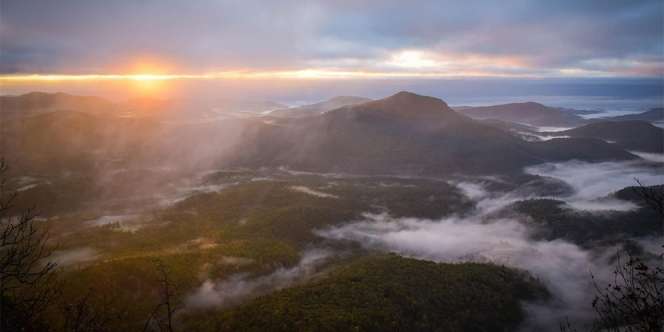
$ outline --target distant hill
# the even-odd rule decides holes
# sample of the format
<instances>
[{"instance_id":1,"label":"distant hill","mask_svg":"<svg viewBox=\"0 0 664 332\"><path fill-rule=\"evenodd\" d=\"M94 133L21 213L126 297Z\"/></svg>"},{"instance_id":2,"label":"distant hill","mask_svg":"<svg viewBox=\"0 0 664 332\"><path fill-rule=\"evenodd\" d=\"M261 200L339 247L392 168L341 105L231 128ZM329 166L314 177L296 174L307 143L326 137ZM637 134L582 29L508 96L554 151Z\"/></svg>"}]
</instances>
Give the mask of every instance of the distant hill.
<instances>
[{"instance_id":1,"label":"distant hill","mask_svg":"<svg viewBox=\"0 0 664 332\"><path fill-rule=\"evenodd\" d=\"M213 118L221 116L252 116L265 113L277 109L284 109L285 105L269 101L245 99L225 99L193 101L189 100L179 100L163 99L147 97L133 98L126 101L115 103L100 97L71 95L63 93L33 92L16 96L0 96L0 114L6 119L11 119L22 116L28 116L60 110L74 111L98 115L113 115L121 117L154 117L167 118L171 120L188 121Z\"/></svg>"},{"instance_id":2,"label":"distant hill","mask_svg":"<svg viewBox=\"0 0 664 332\"><path fill-rule=\"evenodd\" d=\"M505 213L505 217L509 217L533 227L532 237L549 240L564 239L585 247L591 248L601 241L615 245L619 243L628 235L632 237L645 237L661 231L661 217L654 211L648 207L617 213L586 213L571 209L561 200L539 198L519 201L509 206L500 213ZM640 198L633 194L631 189L627 188L609 196L632 201L640 205L645 206ZM521 218L513 216L514 212L526 215L530 218Z\"/></svg>"},{"instance_id":3,"label":"distant hill","mask_svg":"<svg viewBox=\"0 0 664 332\"><path fill-rule=\"evenodd\" d=\"M534 142L530 143L529 148L532 152L543 158L547 161L558 161L581 160L591 162L611 161L635 159L638 158L619 146L608 143L600 139L578 137L580 138L557 138L540 142Z\"/></svg>"},{"instance_id":4,"label":"distant hill","mask_svg":"<svg viewBox=\"0 0 664 332\"><path fill-rule=\"evenodd\" d=\"M134 159L145 158L145 147L154 141L159 135L159 123L150 119L123 118L112 115L71 110L58 110L49 112L40 113L7 121L6 126L7 135L4 145L6 157L11 160L13 165L26 171L31 170L42 172L79 171L93 168L95 164L101 164L117 158L132 155Z\"/></svg>"},{"instance_id":5,"label":"distant hill","mask_svg":"<svg viewBox=\"0 0 664 332\"><path fill-rule=\"evenodd\" d=\"M346 106L358 104L371 101L371 99L361 97L349 96L339 96L318 103L285 109L281 109L270 112L270 116L285 117L301 117L318 115L328 111Z\"/></svg>"},{"instance_id":6,"label":"distant hill","mask_svg":"<svg viewBox=\"0 0 664 332\"><path fill-rule=\"evenodd\" d=\"M607 117L603 118L604 120L623 121L630 120L628 121L635 120L645 121L652 122L664 122L664 108L655 108L641 113L635 114L631 114L619 116Z\"/></svg>"},{"instance_id":7,"label":"distant hill","mask_svg":"<svg viewBox=\"0 0 664 332\"><path fill-rule=\"evenodd\" d=\"M59 110L35 113L31 115L11 118L1 118L3 135L2 153L10 162L15 170L38 174L69 172L80 172L97 168L102 169L110 164L117 166L130 164L138 164L164 167L170 164L198 166L208 165L228 152L229 146L234 144L245 127L258 120L258 117L243 119L228 118L221 121L185 121L184 116L176 109L167 109L168 114L165 121L162 113L156 109L144 108L137 112L127 111L106 113L98 112L85 112L73 110ZM195 119L198 114L189 116Z\"/></svg>"},{"instance_id":8,"label":"distant hill","mask_svg":"<svg viewBox=\"0 0 664 332\"><path fill-rule=\"evenodd\" d=\"M654 202L648 202L646 198L643 197L643 191L650 192L657 192L664 193L664 185L655 185L653 186L648 186L642 187L636 186L632 186L624 188L613 193L610 195L620 199L630 201L637 203L650 209L653 207L649 205Z\"/></svg>"},{"instance_id":9,"label":"distant hill","mask_svg":"<svg viewBox=\"0 0 664 332\"><path fill-rule=\"evenodd\" d=\"M612 142L628 150L658 153L664 153L664 129L655 126L645 121L640 121L626 120L624 121L606 121L589 124L576 128L564 131L556 132L555 134L573 137L596 138Z\"/></svg>"},{"instance_id":10,"label":"distant hill","mask_svg":"<svg viewBox=\"0 0 664 332\"><path fill-rule=\"evenodd\" d=\"M452 110L442 100L406 92L401 92L387 98L329 111L321 116L296 119L282 123L278 126L257 126L245 136L239 149L240 154L234 165L253 167L271 166L276 167L284 166L300 170L372 174L402 174L439 175L455 173L500 173L520 171L524 166L543 162L572 159L589 160L617 160L637 158L619 148L598 140L575 140L529 143L505 131L471 119Z\"/></svg>"},{"instance_id":11,"label":"distant hill","mask_svg":"<svg viewBox=\"0 0 664 332\"><path fill-rule=\"evenodd\" d=\"M569 111L565 111L557 108L550 107L534 102L525 102L523 103L515 103L481 107L465 107L458 109L459 112L476 119L493 119L537 126L554 126L571 127L579 125L585 122L583 118Z\"/></svg>"},{"instance_id":12,"label":"distant hill","mask_svg":"<svg viewBox=\"0 0 664 332\"><path fill-rule=\"evenodd\" d=\"M531 132L537 129L531 126L497 119L485 119L483 120L478 120L483 123L500 129L512 131L520 131Z\"/></svg>"},{"instance_id":13,"label":"distant hill","mask_svg":"<svg viewBox=\"0 0 664 332\"><path fill-rule=\"evenodd\" d=\"M208 102L209 106L213 108L213 110L225 112L262 113L266 113L285 108L287 105L271 101L245 99L221 99Z\"/></svg>"},{"instance_id":14,"label":"distant hill","mask_svg":"<svg viewBox=\"0 0 664 332\"><path fill-rule=\"evenodd\" d=\"M270 294L223 313L216 318L216 325L220 331L449 331L515 331L525 317L522 301L548 298L548 292L534 279L527 274L504 267L487 264L466 263L460 264L444 264L399 257L394 254L364 258L334 271L328 276L316 281Z\"/></svg>"},{"instance_id":15,"label":"distant hill","mask_svg":"<svg viewBox=\"0 0 664 332\"><path fill-rule=\"evenodd\" d=\"M21 116L31 115L59 110L71 110L89 113L102 113L116 110L116 105L105 99L92 96L78 96L62 93L54 93L33 92L16 96L0 96L0 112L6 119Z\"/></svg>"}]
</instances>

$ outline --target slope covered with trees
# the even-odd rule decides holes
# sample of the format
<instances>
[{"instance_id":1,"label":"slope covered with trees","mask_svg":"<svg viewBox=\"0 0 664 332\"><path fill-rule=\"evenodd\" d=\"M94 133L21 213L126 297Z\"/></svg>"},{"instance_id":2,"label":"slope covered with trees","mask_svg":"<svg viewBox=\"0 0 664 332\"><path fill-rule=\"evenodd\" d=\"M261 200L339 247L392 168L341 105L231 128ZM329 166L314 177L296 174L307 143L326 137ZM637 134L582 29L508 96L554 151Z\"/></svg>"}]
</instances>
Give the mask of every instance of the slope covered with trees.
<instances>
[{"instance_id":1,"label":"slope covered with trees","mask_svg":"<svg viewBox=\"0 0 664 332\"><path fill-rule=\"evenodd\" d=\"M226 312L218 317L216 328L223 331L406 331L513 331L525 317L521 301L547 298L547 292L533 279L524 273L494 265L469 263L459 264L442 264L406 258L394 255L366 256L349 265L339 268L317 281L277 292L257 299L248 304Z\"/></svg>"}]
</instances>

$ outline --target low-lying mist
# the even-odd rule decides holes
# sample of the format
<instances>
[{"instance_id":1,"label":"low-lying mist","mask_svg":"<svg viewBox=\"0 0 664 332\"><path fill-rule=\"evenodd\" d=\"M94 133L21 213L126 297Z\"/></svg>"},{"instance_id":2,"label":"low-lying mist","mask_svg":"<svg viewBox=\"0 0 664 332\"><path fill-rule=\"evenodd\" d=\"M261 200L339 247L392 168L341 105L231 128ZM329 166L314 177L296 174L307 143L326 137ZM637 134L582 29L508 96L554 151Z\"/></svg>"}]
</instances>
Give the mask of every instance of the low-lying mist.
<instances>
[{"instance_id":1,"label":"low-lying mist","mask_svg":"<svg viewBox=\"0 0 664 332\"><path fill-rule=\"evenodd\" d=\"M477 204L475 211L469 215L448 217L438 220L407 218L394 218L387 214L365 214L363 219L339 226L319 230L317 235L330 239L356 242L369 249L394 252L411 257L442 262L461 262L465 261L490 262L526 270L541 281L551 292L553 298L545 303L526 303L528 317L523 330L534 330L557 331L559 324L567 318L582 325L589 323L594 314L591 304L594 295L591 274L600 285L608 281L614 265L612 259L621 247L608 245L587 249L563 239L542 239L534 237L526 216L515 215L510 217L494 213L509 208L513 202L539 197L516 192L489 192L481 182L456 182L458 188ZM593 163L569 162L535 166L527 169L527 173L552 177L564 182L575 190L572 194L554 198L563 200L575 211L601 210L607 213L620 213L625 210L639 208L634 203L613 199L602 199L607 195L625 187L636 185L635 178L647 185L664 184L661 166L633 162ZM661 248L654 243L662 243L662 237L633 239L643 244L643 249L654 253Z\"/></svg>"},{"instance_id":2,"label":"low-lying mist","mask_svg":"<svg viewBox=\"0 0 664 332\"><path fill-rule=\"evenodd\" d=\"M553 178L565 182L574 189L574 193L567 197L560 198L573 208L589 211L604 211L608 210L627 211L637 208L633 203L614 199L607 196L623 188L638 185L637 181L646 186L656 185L664 183L664 164L640 161L588 163L590 162L571 161L559 163L548 163L526 168L525 172L530 174Z\"/></svg>"},{"instance_id":3,"label":"low-lying mist","mask_svg":"<svg viewBox=\"0 0 664 332\"><path fill-rule=\"evenodd\" d=\"M185 302L188 308L203 308L213 306L227 306L236 304L249 298L287 287L299 281L305 280L313 275L318 267L319 267L331 257L332 253L329 251L321 249L312 249L302 253L300 260L297 265L290 267L281 267L269 274L256 277L251 277L244 273L234 275L222 280L207 280L192 294L188 296Z\"/></svg>"}]
</instances>

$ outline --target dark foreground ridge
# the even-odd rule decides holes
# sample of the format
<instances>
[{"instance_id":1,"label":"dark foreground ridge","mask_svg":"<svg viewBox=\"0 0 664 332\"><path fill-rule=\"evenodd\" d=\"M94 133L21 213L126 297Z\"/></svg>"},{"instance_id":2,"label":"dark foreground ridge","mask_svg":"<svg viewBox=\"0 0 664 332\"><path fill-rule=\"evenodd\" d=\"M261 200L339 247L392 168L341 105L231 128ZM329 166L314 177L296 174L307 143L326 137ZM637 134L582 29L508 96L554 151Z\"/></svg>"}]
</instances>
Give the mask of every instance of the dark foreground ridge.
<instances>
[{"instance_id":1,"label":"dark foreground ridge","mask_svg":"<svg viewBox=\"0 0 664 332\"><path fill-rule=\"evenodd\" d=\"M525 317L521 301L548 298L546 290L527 274L503 267L487 264L464 263L460 264L442 264L406 258L395 255L383 255L362 258L352 264L339 268L320 280L274 293L257 299L245 305L223 313L216 322L216 328L223 331L413 331L514 331Z\"/></svg>"}]
</instances>

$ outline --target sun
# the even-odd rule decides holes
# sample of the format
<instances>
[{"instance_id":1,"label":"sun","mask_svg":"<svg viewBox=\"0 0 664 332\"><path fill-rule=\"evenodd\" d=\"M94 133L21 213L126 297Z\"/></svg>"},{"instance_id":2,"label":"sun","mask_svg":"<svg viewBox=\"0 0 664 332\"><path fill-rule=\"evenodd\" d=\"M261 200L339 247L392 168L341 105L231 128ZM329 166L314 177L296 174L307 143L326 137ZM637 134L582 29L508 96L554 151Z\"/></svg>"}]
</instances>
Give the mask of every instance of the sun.
<instances>
[{"instance_id":1,"label":"sun","mask_svg":"<svg viewBox=\"0 0 664 332\"><path fill-rule=\"evenodd\" d=\"M129 82L127 83L131 86L131 90L139 97L162 97L166 94L168 85L166 81L160 74L148 73L142 73L138 74L133 74L127 75Z\"/></svg>"},{"instance_id":2,"label":"sun","mask_svg":"<svg viewBox=\"0 0 664 332\"><path fill-rule=\"evenodd\" d=\"M167 75L159 74L147 73L143 73L145 74L133 74L129 75L129 78L136 81L145 82L160 81L168 79Z\"/></svg>"},{"instance_id":3,"label":"sun","mask_svg":"<svg viewBox=\"0 0 664 332\"><path fill-rule=\"evenodd\" d=\"M172 67L159 60L145 58L145 59L136 60L129 66L128 73L126 76L133 91L139 97L163 97L167 94L169 73Z\"/></svg>"}]
</instances>

